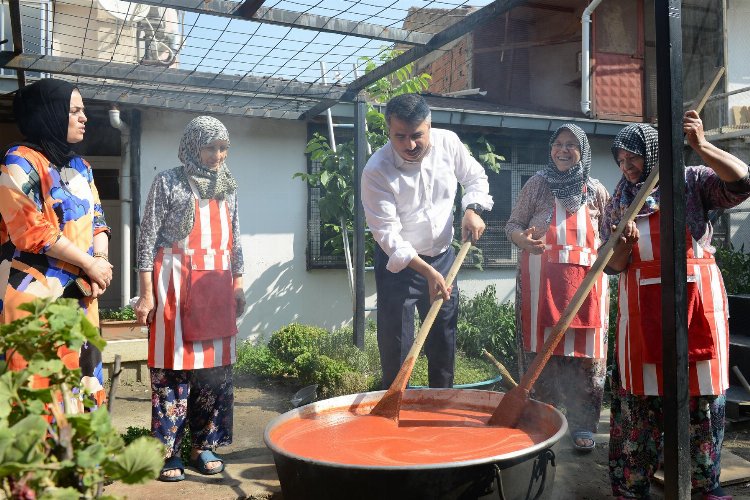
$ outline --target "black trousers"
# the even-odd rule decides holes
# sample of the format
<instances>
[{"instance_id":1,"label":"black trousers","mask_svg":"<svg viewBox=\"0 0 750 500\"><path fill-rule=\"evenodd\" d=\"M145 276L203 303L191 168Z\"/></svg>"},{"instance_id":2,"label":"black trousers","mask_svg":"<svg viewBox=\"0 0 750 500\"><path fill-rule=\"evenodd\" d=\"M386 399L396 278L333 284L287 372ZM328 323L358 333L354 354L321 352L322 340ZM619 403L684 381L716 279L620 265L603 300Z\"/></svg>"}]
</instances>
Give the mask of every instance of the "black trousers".
<instances>
[{"instance_id":1,"label":"black trousers","mask_svg":"<svg viewBox=\"0 0 750 500\"><path fill-rule=\"evenodd\" d=\"M382 371L382 386L385 390L391 385L414 341L414 315L415 307L422 322L431 306L427 280L421 275L408 267L396 274L386 269L389 256L376 244L375 253L375 274L377 294L377 335ZM455 357L455 342L458 314L458 282L454 282L450 300L443 304L431 328L424 345L424 352L428 359L428 370L429 386L437 388L449 388L453 386ZM455 259L455 253L452 247L445 252L435 257L419 256L445 277Z\"/></svg>"}]
</instances>

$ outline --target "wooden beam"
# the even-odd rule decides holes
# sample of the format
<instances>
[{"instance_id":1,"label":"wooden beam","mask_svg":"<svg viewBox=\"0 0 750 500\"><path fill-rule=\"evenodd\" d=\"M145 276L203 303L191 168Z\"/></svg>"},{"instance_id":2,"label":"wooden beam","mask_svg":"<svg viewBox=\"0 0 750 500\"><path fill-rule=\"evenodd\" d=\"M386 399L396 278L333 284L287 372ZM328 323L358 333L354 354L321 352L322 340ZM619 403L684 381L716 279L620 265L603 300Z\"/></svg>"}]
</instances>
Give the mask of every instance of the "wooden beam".
<instances>
[{"instance_id":1,"label":"wooden beam","mask_svg":"<svg viewBox=\"0 0 750 500\"><path fill-rule=\"evenodd\" d=\"M94 78L101 78L153 85L167 85L215 91L241 92L267 96L293 97L315 100L322 98L338 99L345 91L342 86L307 83L282 79L200 72L179 69L91 60L78 59L58 56L46 56L35 54L18 54L8 51L0 51L0 67L24 71L34 71Z\"/></svg>"},{"instance_id":2,"label":"wooden beam","mask_svg":"<svg viewBox=\"0 0 750 500\"><path fill-rule=\"evenodd\" d=\"M252 18L258 11L262 6L265 0L245 0L234 12L234 14L246 19Z\"/></svg>"},{"instance_id":3,"label":"wooden beam","mask_svg":"<svg viewBox=\"0 0 750 500\"><path fill-rule=\"evenodd\" d=\"M250 17L245 14L251 7L244 7L244 3L228 0L138 0L142 4L204 14L241 19L296 28L340 34L417 46L425 45L432 35L424 33L360 22L281 9L261 7Z\"/></svg>"}]
</instances>

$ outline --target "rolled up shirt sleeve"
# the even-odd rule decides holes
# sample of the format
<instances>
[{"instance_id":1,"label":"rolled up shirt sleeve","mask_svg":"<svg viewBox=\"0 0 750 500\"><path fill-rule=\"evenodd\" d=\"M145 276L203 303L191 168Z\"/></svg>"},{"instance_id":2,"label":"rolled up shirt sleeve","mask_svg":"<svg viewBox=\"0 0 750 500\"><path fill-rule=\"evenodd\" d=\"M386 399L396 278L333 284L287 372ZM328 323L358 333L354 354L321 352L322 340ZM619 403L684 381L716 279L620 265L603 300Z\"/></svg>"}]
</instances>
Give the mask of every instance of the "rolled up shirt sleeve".
<instances>
[{"instance_id":1,"label":"rolled up shirt sleeve","mask_svg":"<svg viewBox=\"0 0 750 500\"><path fill-rule=\"evenodd\" d=\"M43 196L38 175L30 175L33 169L30 163L20 156L8 154L0 168L0 213L7 229L9 238L18 250L33 253L43 253L58 241L62 234L60 228L46 217L44 211Z\"/></svg>"},{"instance_id":2,"label":"rolled up shirt sleeve","mask_svg":"<svg viewBox=\"0 0 750 500\"><path fill-rule=\"evenodd\" d=\"M362 178L362 200L367 224L371 231L375 241L389 257L386 268L390 271L396 273L406 268L417 253L413 246L401 236L402 225L397 214L396 201L392 191L387 188L387 182L377 171L365 169Z\"/></svg>"}]
</instances>

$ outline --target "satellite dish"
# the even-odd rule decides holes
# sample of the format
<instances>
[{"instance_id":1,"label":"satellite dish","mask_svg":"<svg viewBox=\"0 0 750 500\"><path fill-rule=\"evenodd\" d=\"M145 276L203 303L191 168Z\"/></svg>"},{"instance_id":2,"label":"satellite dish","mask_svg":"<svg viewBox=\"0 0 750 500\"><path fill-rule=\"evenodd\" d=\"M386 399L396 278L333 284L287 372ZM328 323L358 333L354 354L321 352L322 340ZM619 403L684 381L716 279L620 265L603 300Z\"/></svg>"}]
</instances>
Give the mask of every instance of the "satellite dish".
<instances>
[{"instance_id":1,"label":"satellite dish","mask_svg":"<svg viewBox=\"0 0 750 500\"><path fill-rule=\"evenodd\" d=\"M146 17L149 12L150 6L122 0L97 0L100 8L119 20L126 22L136 22L141 20Z\"/></svg>"}]
</instances>

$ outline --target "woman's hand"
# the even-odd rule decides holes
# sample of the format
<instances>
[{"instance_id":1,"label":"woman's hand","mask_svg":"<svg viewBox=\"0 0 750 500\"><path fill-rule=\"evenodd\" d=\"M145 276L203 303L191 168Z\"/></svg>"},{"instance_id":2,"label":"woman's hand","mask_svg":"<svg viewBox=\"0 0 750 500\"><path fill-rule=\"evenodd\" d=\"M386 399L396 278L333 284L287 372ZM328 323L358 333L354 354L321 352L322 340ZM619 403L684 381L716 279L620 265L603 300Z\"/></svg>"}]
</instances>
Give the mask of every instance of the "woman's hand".
<instances>
[{"instance_id":1,"label":"woman's hand","mask_svg":"<svg viewBox=\"0 0 750 500\"><path fill-rule=\"evenodd\" d=\"M147 326L153 321L155 310L154 298L152 293L142 293L134 307L137 322L142 325Z\"/></svg>"},{"instance_id":2,"label":"woman's hand","mask_svg":"<svg viewBox=\"0 0 750 500\"><path fill-rule=\"evenodd\" d=\"M631 221L627 223L614 248L612 256L605 269L608 274L620 273L626 269L629 263L632 247L639 241L639 231L634 221ZM617 227L614 225L610 228L613 234Z\"/></svg>"},{"instance_id":3,"label":"woman's hand","mask_svg":"<svg viewBox=\"0 0 750 500\"><path fill-rule=\"evenodd\" d=\"M698 113L694 110L689 110L684 114L683 121L683 131L691 147L696 150L703 146L706 141L702 121Z\"/></svg>"},{"instance_id":4,"label":"woman's hand","mask_svg":"<svg viewBox=\"0 0 750 500\"><path fill-rule=\"evenodd\" d=\"M246 301L244 291L240 286L239 288L235 287L234 290L234 297L236 305L236 317L240 317L243 313L245 309L246 305Z\"/></svg>"},{"instance_id":5,"label":"woman's hand","mask_svg":"<svg viewBox=\"0 0 750 500\"><path fill-rule=\"evenodd\" d=\"M103 288L99 286L97 282L93 282L91 283L92 293L91 298L96 299L103 295L107 288Z\"/></svg>"},{"instance_id":6,"label":"woman's hand","mask_svg":"<svg viewBox=\"0 0 750 500\"><path fill-rule=\"evenodd\" d=\"M108 287L112 279L112 272L113 266L106 259L95 257L91 257L83 268L83 270L87 276L91 279L92 283L97 285L103 291Z\"/></svg>"},{"instance_id":7,"label":"woman's hand","mask_svg":"<svg viewBox=\"0 0 750 500\"><path fill-rule=\"evenodd\" d=\"M634 221L629 221L626 225L621 235L620 236L619 241L628 245L631 247L639 240L639 231ZM616 226L612 225L612 231L616 231Z\"/></svg>"},{"instance_id":8,"label":"woman's hand","mask_svg":"<svg viewBox=\"0 0 750 500\"><path fill-rule=\"evenodd\" d=\"M512 240L518 247L532 254L542 254L545 248L545 244L543 240L539 239L534 239L532 235L536 229L533 226L523 231L519 231L512 234Z\"/></svg>"}]
</instances>

